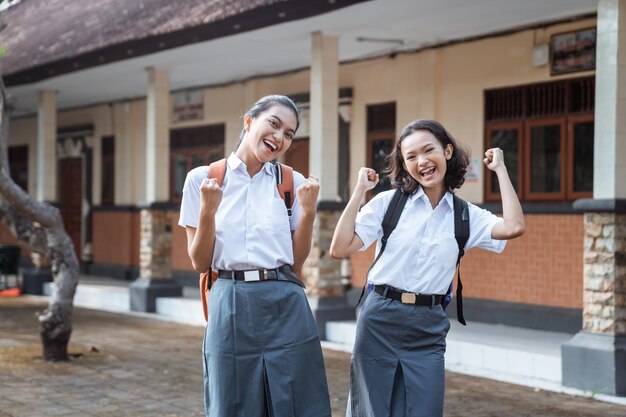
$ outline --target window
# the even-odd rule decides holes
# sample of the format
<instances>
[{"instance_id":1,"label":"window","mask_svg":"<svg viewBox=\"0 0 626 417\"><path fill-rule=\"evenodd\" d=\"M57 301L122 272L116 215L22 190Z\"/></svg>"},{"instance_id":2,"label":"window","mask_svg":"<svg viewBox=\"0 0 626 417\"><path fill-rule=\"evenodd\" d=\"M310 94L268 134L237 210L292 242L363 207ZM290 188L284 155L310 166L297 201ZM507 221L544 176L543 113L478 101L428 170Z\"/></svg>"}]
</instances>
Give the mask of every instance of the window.
<instances>
[{"instance_id":1,"label":"window","mask_svg":"<svg viewBox=\"0 0 626 417\"><path fill-rule=\"evenodd\" d=\"M182 191L187 173L192 169L199 166L207 165L224 157L224 148L225 128L223 124L217 125L170 130L170 200L176 203L180 202L182 197Z\"/></svg>"},{"instance_id":2,"label":"window","mask_svg":"<svg viewBox=\"0 0 626 417\"><path fill-rule=\"evenodd\" d=\"M115 163L114 155L115 151L115 140L114 136L102 137L101 144L101 205L114 205Z\"/></svg>"},{"instance_id":3,"label":"window","mask_svg":"<svg viewBox=\"0 0 626 417\"><path fill-rule=\"evenodd\" d=\"M383 170L387 167L387 157L393 149L395 134L395 130L396 108L395 103L385 103L387 104L371 105L367 107L367 153L368 166L375 170L380 175L380 180L376 187L370 191L369 196L372 197L382 191L390 189L390 180L383 174Z\"/></svg>"},{"instance_id":4,"label":"window","mask_svg":"<svg viewBox=\"0 0 626 417\"><path fill-rule=\"evenodd\" d=\"M593 183L594 77L487 91L485 95L486 132L485 141L486 148L499 147L504 151L509 175L520 199L527 201L557 201L591 197ZM485 178L486 200L492 201L500 199L497 176L490 171Z\"/></svg>"},{"instance_id":5,"label":"window","mask_svg":"<svg viewBox=\"0 0 626 417\"><path fill-rule=\"evenodd\" d=\"M10 171L10 175L14 182L25 191L28 192L28 145L20 145L18 146L8 146L8 155Z\"/></svg>"}]
</instances>

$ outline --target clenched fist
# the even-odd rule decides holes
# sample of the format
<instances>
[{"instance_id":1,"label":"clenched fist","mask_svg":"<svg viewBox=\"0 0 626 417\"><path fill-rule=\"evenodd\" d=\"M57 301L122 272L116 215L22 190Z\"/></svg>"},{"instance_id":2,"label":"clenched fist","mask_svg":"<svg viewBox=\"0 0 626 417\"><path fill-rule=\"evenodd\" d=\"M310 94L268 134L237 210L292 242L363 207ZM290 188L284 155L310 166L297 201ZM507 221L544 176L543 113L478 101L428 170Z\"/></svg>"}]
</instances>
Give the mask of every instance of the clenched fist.
<instances>
[{"instance_id":1,"label":"clenched fist","mask_svg":"<svg viewBox=\"0 0 626 417\"><path fill-rule=\"evenodd\" d=\"M215 214L218 208L221 201L223 192L221 188L218 184L216 180L212 178L204 178L200 186L201 204L201 211L207 212L211 214Z\"/></svg>"},{"instance_id":2,"label":"clenched fist","mask_svg":"<svg viewBox=\"0 0 626 417\"><path fill-rule=\"evenodd\" d=\"M317 200L319 192L320 187L318 178L312 175L309 175L309 178L305 179L303 183L297 188L296 193L297 198L304 214L314 215L316 212L317 204Z\"/></svg>"},{"instance_id":3,"label":"clenched fist","mask_svg":"<svg viewBox=\"0 0 626 417\"><path fill-rule=\"evenodd\" d=\"M379 180L379 176L374 169L369 168L365 167L361 167L358 173L357 183L357 187L362 189L362 191L368 191L374 188L378 184Z\"/></svg>"},{"instance_id":4,"label":"clenched fist","mask_svg":"<svg viewBox=\"0 0 626 417\"><path fill-rule=\"evenodd\" d=\"M485 157L483 161L487 168L492 171L496 171L500 167L504 167L504 160L503 151L499 148L490 148L485 153Z\"/></svg>"}]
</instances>

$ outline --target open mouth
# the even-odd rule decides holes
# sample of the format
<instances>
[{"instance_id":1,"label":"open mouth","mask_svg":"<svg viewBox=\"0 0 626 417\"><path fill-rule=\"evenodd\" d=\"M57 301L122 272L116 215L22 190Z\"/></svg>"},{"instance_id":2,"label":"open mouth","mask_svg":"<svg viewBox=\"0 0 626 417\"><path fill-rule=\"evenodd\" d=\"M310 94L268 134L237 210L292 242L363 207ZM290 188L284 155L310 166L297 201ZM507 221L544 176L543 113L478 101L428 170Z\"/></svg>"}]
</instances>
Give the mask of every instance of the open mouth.
<instances>
[{"instance_id":1,"label":"open mouth","mask_svg":"<svg viewBox=\"0 0 626 417\"><path fill-rule=\"evenodd\" d=\"M419 173L422 178L431 176L435 171L435 167L432 167L419 171Z\"/></svg>"},{"instance_id":2,"label":"open mouth","mask_svg":"<svg viewBox=\"0 0 626 417\"><path fill-rule=\"evenodd\" d=\"M267 140L263 140L264 145L267 147L270 152L274 152L277 150L277 146L269 141Z\"/></svg>"}]
</instances>

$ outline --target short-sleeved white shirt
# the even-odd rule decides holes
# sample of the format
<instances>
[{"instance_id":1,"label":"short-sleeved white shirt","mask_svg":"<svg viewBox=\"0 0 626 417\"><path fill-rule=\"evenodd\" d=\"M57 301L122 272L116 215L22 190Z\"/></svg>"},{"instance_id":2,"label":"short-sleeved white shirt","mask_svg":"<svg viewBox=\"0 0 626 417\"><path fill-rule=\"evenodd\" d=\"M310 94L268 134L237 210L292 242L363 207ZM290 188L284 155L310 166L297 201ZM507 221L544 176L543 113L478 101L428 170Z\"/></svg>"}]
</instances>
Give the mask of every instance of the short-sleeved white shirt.
<instances>
[{"instance_id":1,"label":"short-sleeved white shirt","mask_svg":"<svg viewBox=\"0 0 626 417\"><path fill-rule=\"evenodd\" d=\"M238 270L264 268L275 268L285 264L293 265L293 255L291 231L295 229L302 214L295 194L292 198L293 208L290 221L285 204L279 194L276 183L274 167L271 163L266 163L258 173L250 178L245 165L233 152L227 160L227 168L222 186L223 196L215 217L216 229L216 237L212 269ZM197 228L200 208L200 186L203 180L208 174L208 166L202 166L189 171L185 181L178 225ZM294 192L304 182L304 177L294 170Z\"/></svg>"},{"instance_id":2,"label":"short-sleeved white shirt","mask_svg":"<svg viewBox=\"0 0 626 417\"><path fill-rule=\"evenodd\" d=\"M427 294L445 294L454 276L458 251L454 230L453 195L448 191L434 209L420 186L417 191L410 195L396 227L389 237L384 253L370 272L368 278L369 283L380 285L385 284L406 291ZM395 191L391 190L380 193L364 206L357 215L355 231L364 243L363 250L377 239L376 256L380 250L383 233L382 228L383 217ZM470 222L470 234L465 250L477 247L501 253L507 241L491 239L491 232L494 225L502 219L468 202Z\"/></svg>"}]
</instances>

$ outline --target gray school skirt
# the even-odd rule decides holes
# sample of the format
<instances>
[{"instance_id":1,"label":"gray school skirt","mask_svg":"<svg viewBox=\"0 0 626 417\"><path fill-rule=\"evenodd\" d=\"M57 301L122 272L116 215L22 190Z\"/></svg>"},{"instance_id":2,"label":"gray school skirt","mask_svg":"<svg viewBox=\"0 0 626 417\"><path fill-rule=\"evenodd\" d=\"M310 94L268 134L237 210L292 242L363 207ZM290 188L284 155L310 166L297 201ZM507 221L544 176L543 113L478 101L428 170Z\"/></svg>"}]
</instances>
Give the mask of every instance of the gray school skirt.
<instances>
[{"instance_id":1,"label":"gray school skirt","mask_svg":"<svg viewBox=\"0 0 626 417\"><path fill-rule=\"evenodd\" d=\"M444 355L446 346L446 336L450 326L448 317L440 304L433 307L410 305L386 298L372 291L364 304L357 322L356 338L350 368L350 393L348 401L347 417L443 417L443 407L445 383Z\"/></svg>"},{"instance_id":2,"label":"gray school skirt","mask_svg":"<svg viewBox=\"0 0 626 417\"><path fill-rule=\"evenodd\" d=\"M247 282L218 279L213 285L209 299L209 315L203 347L205 412L207 417L331 417L331 412L323 358L317 329L303 288L291 282L277 281Z\"/></svg>"}]
</instances>

